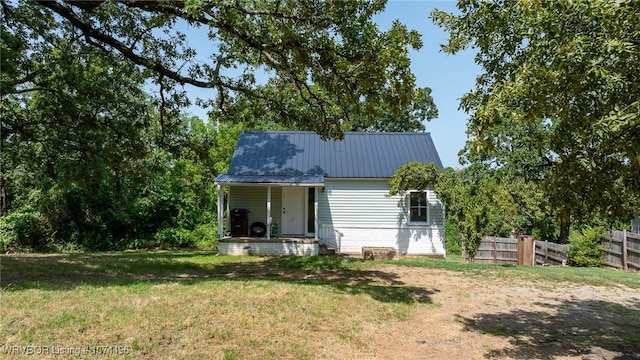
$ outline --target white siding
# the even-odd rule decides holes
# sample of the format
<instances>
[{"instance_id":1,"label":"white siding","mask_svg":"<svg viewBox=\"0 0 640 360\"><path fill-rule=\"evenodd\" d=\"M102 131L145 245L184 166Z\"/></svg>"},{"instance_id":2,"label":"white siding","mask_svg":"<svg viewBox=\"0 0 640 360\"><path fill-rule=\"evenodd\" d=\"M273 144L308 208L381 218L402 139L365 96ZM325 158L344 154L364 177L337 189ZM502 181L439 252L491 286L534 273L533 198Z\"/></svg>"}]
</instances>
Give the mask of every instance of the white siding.
<instances>
[{"instance_id":1,"label":"white siding","mask_svg":"<svg viewBox=\"0 0 640 360\"><path fill-rule=\"evenodd\" d=\"M399 210L401 206L401 196L386 197L389 188L385 180L333 180L325 179L325 187L319 196L319 222L335 226L348 225L371 225L393 227L397 227L404 219L402 214Z\"/></svg>"},{"instance_id":2,"label":"white siding","mask_svg":"<svg viewBox=\"0 0 640 360\"><path fill-rule=\"evenodd\" d=\"M407 203L404 197L398 195L387 197L389 187L386 180L349 180L325 179L325 187L319 196L319 223L333 226L341 235L340 247L339 251L345 253L360 253L363 246L375 246L394 247L400 254L444 256L444 226L440 225L414 224L408 224L408 216ZM427 197L430 201L437 201L433 192L428 190Z\"/></svg>"}]
</instances>

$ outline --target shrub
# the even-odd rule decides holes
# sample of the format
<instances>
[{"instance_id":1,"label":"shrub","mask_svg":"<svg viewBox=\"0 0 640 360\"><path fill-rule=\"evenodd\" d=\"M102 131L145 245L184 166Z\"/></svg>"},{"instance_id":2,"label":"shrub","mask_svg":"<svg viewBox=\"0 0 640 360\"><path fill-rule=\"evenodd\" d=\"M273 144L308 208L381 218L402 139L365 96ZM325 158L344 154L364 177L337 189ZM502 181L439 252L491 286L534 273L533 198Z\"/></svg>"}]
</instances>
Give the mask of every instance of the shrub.
<instances>
[{"instance_id":1,"label":"shrub","mask_svg":"<svg viewBox=\"0 0 640 360\"><path fill-rule=\"evenodd\" d=\"M46 225L40 214L34 211L26 211L18 210L0 218L0 245L3 251L18 249L47 250L48 244L48 233Z\"/></svg>"},{"instance_id":2,"label":"shrub","mask_svg":"<svg viewBox=\"0 0 640 360\"><path fill-rule=\"evenodd\" d=\"M189 230L180 228L166 228L157 232L154 236L154 242L157 247L166 248L193 248L194 246L191 236L191 232Z\"/></svg>"},{"instance_id":3,"label":"shrub","mask_svg":"<svg viewBox=\"0 0 640 360\"><path fill-rule=\"evenodd\" d=\"M602 244L602 240L605 233L604 228L596 226L597 227L587 226L578 231L579 230L571 230L569 237L569 241L572 245L572 249L569 254L570 259L574 265L583 267L590 266L599 266L603 264L603 255L604 247Z\"/></svg>"},{"instance_id":4,"label":"shrub","mask_svg":"<svg viewBox=\"0 0 640 360\"><path fill-rule=\"evenodd\" d=\"M218 241L217 226L212 223L207 223L196 226L196 229L191 232L191 237L192 241L196 248L210 250L217 250L218 246Z\"/></svg>"},{"instance_id":5,"label":"shrub","mask_svg":"<svg viewBox=\"0 0 640 360\"><path fill-rule=\"evenodd\" d=\"M458 254L458 255L462 253L462 235L460 229L457 224L448 219L445 222L445 249L447 254Z\"/></svg>"}]
</instances>

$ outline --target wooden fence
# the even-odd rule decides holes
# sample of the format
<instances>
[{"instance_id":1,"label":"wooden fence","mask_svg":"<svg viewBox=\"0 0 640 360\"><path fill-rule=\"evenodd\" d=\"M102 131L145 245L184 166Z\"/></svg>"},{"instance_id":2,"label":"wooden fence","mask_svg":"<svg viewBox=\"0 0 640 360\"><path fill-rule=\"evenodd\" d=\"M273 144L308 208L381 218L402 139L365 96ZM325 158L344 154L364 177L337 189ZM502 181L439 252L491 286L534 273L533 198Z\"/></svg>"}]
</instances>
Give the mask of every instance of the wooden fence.
<instances>
[{"instance_id":1,"label":"wooden fence","mask_svg":"<svg viewBox=\"0 0 640 360\"><path fill-rule=\"evenodd\" d=\"M560 244L543 241L534 241L530 237L506 238L486 236L480 244L476 256L471 260L476 263L535 265L572 265L568 257L572 244ZM605 249L603 255L605 265L625 270L631 270L640 271L640 234L623 231L614 231L603 239L603 244ZM464 248L463 249L463 259L469 259Z\"/></svg>"},{"instance_id":2,"label":"wooden fence","mask_svg":"<svg viewBox=\"0 0 640 360\"><path fill-rule=\"evenodd\" d=\"M536 241L535 246L535 265L565 265L569 264L568 254L571 248L571 244L562 244L554 243L546 241Z\"/></svg>"},{"instance_id":3,"label":"wooden fence","mask_svg":"<svg viewBox=\"0 0 640 360\"><path fill-rule=\"evenodd\" d=\"M513 238L506 238L487 236L482 241L475 256L472 260L475 263L507 264L517 264L517 239ZM463 248L463 258L469 258Z\"/></svg>"},{"instance_id":4,"label":"wooden fence","mask_svg":"<svg viewBox=\"0 0 640 360\"><path fill-rule=\"evenodd\" d=\"M640 234L636 233L631 233L625 230L621 231L613 231L609 236L605 237L603 243L605 250L604 255L605 265L625 270L631 270L640 271Z\"/></svg>"},{"instance_id":5,"label":"wooden fence","mask_svg":"<svg viewBox=\"0 0 640 360\"><path fill-rule=\"evenodd\" d=\"M480 244L476 255L472 261L476 263L507 264L533 265L534 242L532 238L527 236L522 236L517 238L506 238L486 236ZM463 258L469 258L463 248Z\"/></svg>"}]
</instances>

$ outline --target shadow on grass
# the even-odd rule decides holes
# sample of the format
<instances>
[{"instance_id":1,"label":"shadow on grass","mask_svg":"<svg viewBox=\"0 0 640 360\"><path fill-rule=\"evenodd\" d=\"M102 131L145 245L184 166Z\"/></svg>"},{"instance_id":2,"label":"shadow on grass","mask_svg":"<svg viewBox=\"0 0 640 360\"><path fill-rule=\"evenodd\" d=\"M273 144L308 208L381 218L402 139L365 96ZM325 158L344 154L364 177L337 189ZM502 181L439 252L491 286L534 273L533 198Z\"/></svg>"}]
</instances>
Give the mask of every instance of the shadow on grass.
<instances>
[{"instance_id":1,"label":"shadow on grass","mask_svg":"<svg viewBox=\"0 0 640 360\"><path fill-rule=\"evenodd\" d=\"M218 257L211 253L201 252L126 252L122 253L104 253L37 255L0 255L0 287L4 291L14 291L26 289L57 290L70 290L79 286L125 286L133 284L178 282L188 284L211 280L245 281L259 280L329 287L341 292L353 294L366 294L381 302L400 303L432 303L430 296L439 290L410 286L400 281L395 273L361 268L359 260L340 256L259 258L255 257Z\"/></svg>"},{"instance_id":2,"label":"shadow on grass","mask_svg":"<svg viewBox=\"0 0 640 360\"><path fill-rule=\"evenodd\" d=\"M611 302L594 300L568 300L559 305L535 304L545 308L539 311L517 310L504 313L477 314L470 318L458 317L467 331L474 331L508 338L511 345L508 349L493 350L486 355L487 358L535 359L552 359L563 356L575 356L585 358L616 359L640 359L640 304L631 301L625 305Z\"/></svg>"}]
</instances>

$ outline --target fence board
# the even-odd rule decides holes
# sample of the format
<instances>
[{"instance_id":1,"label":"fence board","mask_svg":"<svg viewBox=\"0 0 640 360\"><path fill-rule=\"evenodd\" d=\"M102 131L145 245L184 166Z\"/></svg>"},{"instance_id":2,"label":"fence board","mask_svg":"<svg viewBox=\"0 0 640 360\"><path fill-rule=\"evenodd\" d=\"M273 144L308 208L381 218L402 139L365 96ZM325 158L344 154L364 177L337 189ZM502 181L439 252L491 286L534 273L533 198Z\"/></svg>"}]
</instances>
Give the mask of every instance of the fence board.
<instances>
[{"instance_id":1,"label":"fence board","mask_svg":"<svg viewBox=\"0 0 640 360\"><path fill-rule=\"evenodd\" d=\"M546 241L537 241L535 245L535 261L536 265L566 265L569 263L568 254L572 246L568 244L561 244L553 243Z\"/></svg>"},{"instance_id":2,"label":"fence board","mask_svg":"<svg viewBox=\"0 0 640 360\"><path fill-rule=\"evenodd\" d=\"M514 238L505 238L486 236L480 244L476 255L473 259L473 262L478 263L507 264L517 264L518 241ZM467 258L466 252L462 255Z\"/></svg>"},{"instance_id":3,"label":"fence board","mask_svg":"<svg viewBox=\"0 0 640 360\"><path fill-rule=\"evenodd\" d=\"M610 235L605 237L603 241L604 251L603 257L605 265L625 270L631 270L640 271L640 234L623 231L612 231Z\"/></svg>"}]
</instances>

